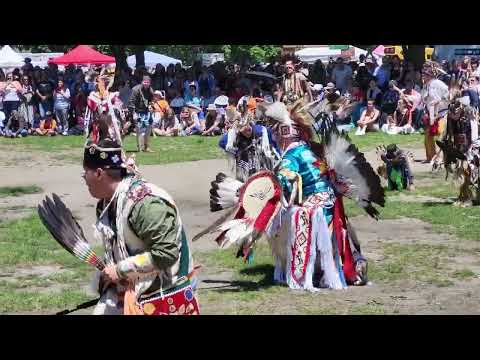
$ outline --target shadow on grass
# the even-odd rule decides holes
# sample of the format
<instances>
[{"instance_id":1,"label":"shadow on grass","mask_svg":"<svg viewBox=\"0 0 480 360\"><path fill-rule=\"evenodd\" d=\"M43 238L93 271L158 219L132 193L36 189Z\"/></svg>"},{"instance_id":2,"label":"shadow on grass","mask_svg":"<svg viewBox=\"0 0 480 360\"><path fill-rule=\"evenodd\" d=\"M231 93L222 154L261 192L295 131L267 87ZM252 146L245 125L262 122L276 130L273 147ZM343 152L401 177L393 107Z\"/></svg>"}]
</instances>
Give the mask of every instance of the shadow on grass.
<instances>
[{"instance_id":1,"label":"shadow on grass","mask_svg":"<svg viewBox=\"0 0 480 360\"><path fill-rule=\"evenodd\" d=\"M239 280L207 280L209 279L202 280L203 283L210 284L226 284L223 286L203 288L206 290L216 290L219 292L229 292L252 291L259 291L276 285L273 280L274 266L269 264L260 265L251 267L240 270L239 274L246 276L264 276L259 281Z\"/></svg>"},{"instance_id":2,"label":"shadow on grass","mask_svg":"<svg viewBox=\"0 0 480 360\"><path fill-rule=\"evenodd\" d=\"M453 201L448 200L448 202L444 201L430 201L422 203L422 206L425 207L452 207Z\"/></svg>"}]
</instances>

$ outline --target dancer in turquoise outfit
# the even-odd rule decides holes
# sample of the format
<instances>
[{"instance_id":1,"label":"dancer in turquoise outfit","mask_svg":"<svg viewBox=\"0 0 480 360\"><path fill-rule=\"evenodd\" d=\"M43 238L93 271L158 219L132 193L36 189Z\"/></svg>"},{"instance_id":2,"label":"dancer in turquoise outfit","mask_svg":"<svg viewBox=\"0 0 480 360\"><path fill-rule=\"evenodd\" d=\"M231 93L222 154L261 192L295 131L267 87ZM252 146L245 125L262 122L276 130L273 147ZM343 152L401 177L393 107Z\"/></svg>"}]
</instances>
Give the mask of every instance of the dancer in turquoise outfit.
<instances>
[{"instance_id":1,"label":"dancer in turquoise outfit","mask_svg":"<svg viewBox=\"0 0 480 360\"><path fill-rule=\"evenodd\" d=\"M372 204L384 205L385 200L379 177L354 145L344 136L339 134L328 115L321 113L316 123L299 101L290 110L281 102L259 106L269 120L273 135L280 151L281 161L273 172L273 182L257 180L264 174L255 174L243 184L230 191L239 209L233 219L218 227L223 233L216 239L222 249L234 243L246 247L252 247L262 231L267 235L275 261L274 280L278 283L286 283L290 288L315 291L321 288L342 289L350 285L364 285L368 282L366 259L362 256L356 235L345 214L343 203L343 195L351 198L371 216L377 218L378 212ZM215 203L226 203L227 185L231 187L232 181L219 176L212 184L211 201ZM263 208L258 210L250 202L251 196L263 201ZM319 129L320 142L314 141L314 128Z\"/></svg>"}]
</instances>

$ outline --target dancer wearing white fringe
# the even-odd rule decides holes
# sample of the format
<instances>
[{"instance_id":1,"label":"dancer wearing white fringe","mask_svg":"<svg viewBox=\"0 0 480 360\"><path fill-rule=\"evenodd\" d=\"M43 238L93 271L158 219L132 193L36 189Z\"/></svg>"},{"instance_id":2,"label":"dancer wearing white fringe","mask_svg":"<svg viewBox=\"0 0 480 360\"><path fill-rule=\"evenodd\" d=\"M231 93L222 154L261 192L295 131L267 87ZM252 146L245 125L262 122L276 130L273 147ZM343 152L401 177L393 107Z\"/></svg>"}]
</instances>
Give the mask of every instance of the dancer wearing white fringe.
<instances>
[{"instance_id":1,"label":"dancer wearing white fringe","mask_svg":"<svg viewBox=\"0 0 480 360\"><path fill-rule=\"evenodd\" d=\"M323 287L335 289L345 288L349 285L363 285L367 283L367 263L361 253L357 238L344 212L342 197L346 196L356 201L370 216L377 218L378 213L372 202L384 207L385 197L378 177L362 155L344 136L339 134L328 115L321 112L315 121L298 101L289 111L283 103L278 102L270 105L262 105L258 108L270 120L275 140L281 152L282 161L273 171L262 171L250 177L244 184L219 174L212 184L211 195L211 209L226 208L229 201L233 205L235 212L234 219L223 223L215 229L222 231L215 241L223 248L236 244L240 245L239 254L250 260L256 240L263 234L267 234L275 261L274 281L286 284L291 288L313 291ZM314 124L319 131L320 143L314 141ZM212 229L214 225L193 238L195 240Z\"/></svg>"}]
</instances>

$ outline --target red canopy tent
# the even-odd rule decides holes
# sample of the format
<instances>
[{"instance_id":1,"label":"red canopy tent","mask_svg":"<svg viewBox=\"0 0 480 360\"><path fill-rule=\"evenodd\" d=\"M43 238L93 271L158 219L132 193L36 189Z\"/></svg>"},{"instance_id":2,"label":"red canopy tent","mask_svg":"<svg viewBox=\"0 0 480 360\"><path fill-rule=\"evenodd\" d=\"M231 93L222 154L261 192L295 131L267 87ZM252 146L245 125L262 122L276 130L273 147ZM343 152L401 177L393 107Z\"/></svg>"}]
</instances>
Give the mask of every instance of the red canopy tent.
<instances>
[{"instance_id":1,"label":"red canopy tent","mask_svg":"<svg viewBox=\"0 0 480 360\"><path fill-rule=\"evenodd\" d=\"M101 53L86 45L79 45L73 49L69 52L63 55L49 60L48 63L51 63L59 65L80 64L94 64L94 65L115 63L115 58L110 56L105 55Z\"/></svg>"}]
</instances>

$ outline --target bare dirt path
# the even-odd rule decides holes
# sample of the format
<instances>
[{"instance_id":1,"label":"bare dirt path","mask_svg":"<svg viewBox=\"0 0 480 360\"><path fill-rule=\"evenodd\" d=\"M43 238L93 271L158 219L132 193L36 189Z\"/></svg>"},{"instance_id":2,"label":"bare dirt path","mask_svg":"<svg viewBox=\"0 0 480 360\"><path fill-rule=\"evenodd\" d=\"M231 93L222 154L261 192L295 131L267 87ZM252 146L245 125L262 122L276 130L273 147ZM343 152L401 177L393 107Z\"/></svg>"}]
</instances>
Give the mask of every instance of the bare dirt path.
<instances>
[{"instance_id":1,"label":"bare dirt path","mask_svg":"<svg viewBox=\"0 0 480 360\"><path fill-rule=\"evenodd\" d=\"M310 308L317 313L333 311L337 313L350 313L354 304L368 312L411 314L452 313L472 313L479 314L480 280L478 276L443 286L430 279L426 281L415 279L401 279L389 283L375 282L369 287L353 288L340 292L326 292L313 296L289 291L267 301L257 300L251 304L259 309L258 313L269 314L283 313L290 314ZM372 265L395 260L395 246L414 251L424 251L428 269L431 270L430 261L438 262L434 275L441 278L442 271L450 273L467 268L476 274L480 274L479 247L475 242L461 240L449 235L435 233L429 224L413 219L384 220L377 223L363 215L352 219L360 239L363 252ZM0 208L17 207L35 207L45 194L54 192L60 195L78 218L87 235L91 234L94 215L95 200L91 198L80 176L83 168L79 165L64 164L35 156L29 167L13 166L11 162L0 167L0 186L38 185L44 189L44 193L14 197L0 198ZM218 171L225 171L227 166L225 159L217 159L175 164L140 166L145 178L162 187L172 195L180 209L187 232L190 238L219 216L209 212L208 193L210 183ZM205 269L200 274L200 290L221 285L231 280L231 273L222 269ZM227 313L238 313L235 303L220 305L203 298L202 309L204 314ZM209 236L193 244L194 251L205 251L217 249ZM365 155L375 168L378 164L375 152L371 151ZM427 171L428 165L414 162L414 172ZM422 149L413 149L414 156L423 161L424 154ZM440 253L434 252L438 246L448 249ZM425 271L421 267L411 269L412 273ZM311 308L312 300L316 305ZM80 313L89 313L89 309Z\"/></svg>"}]
</instances>

